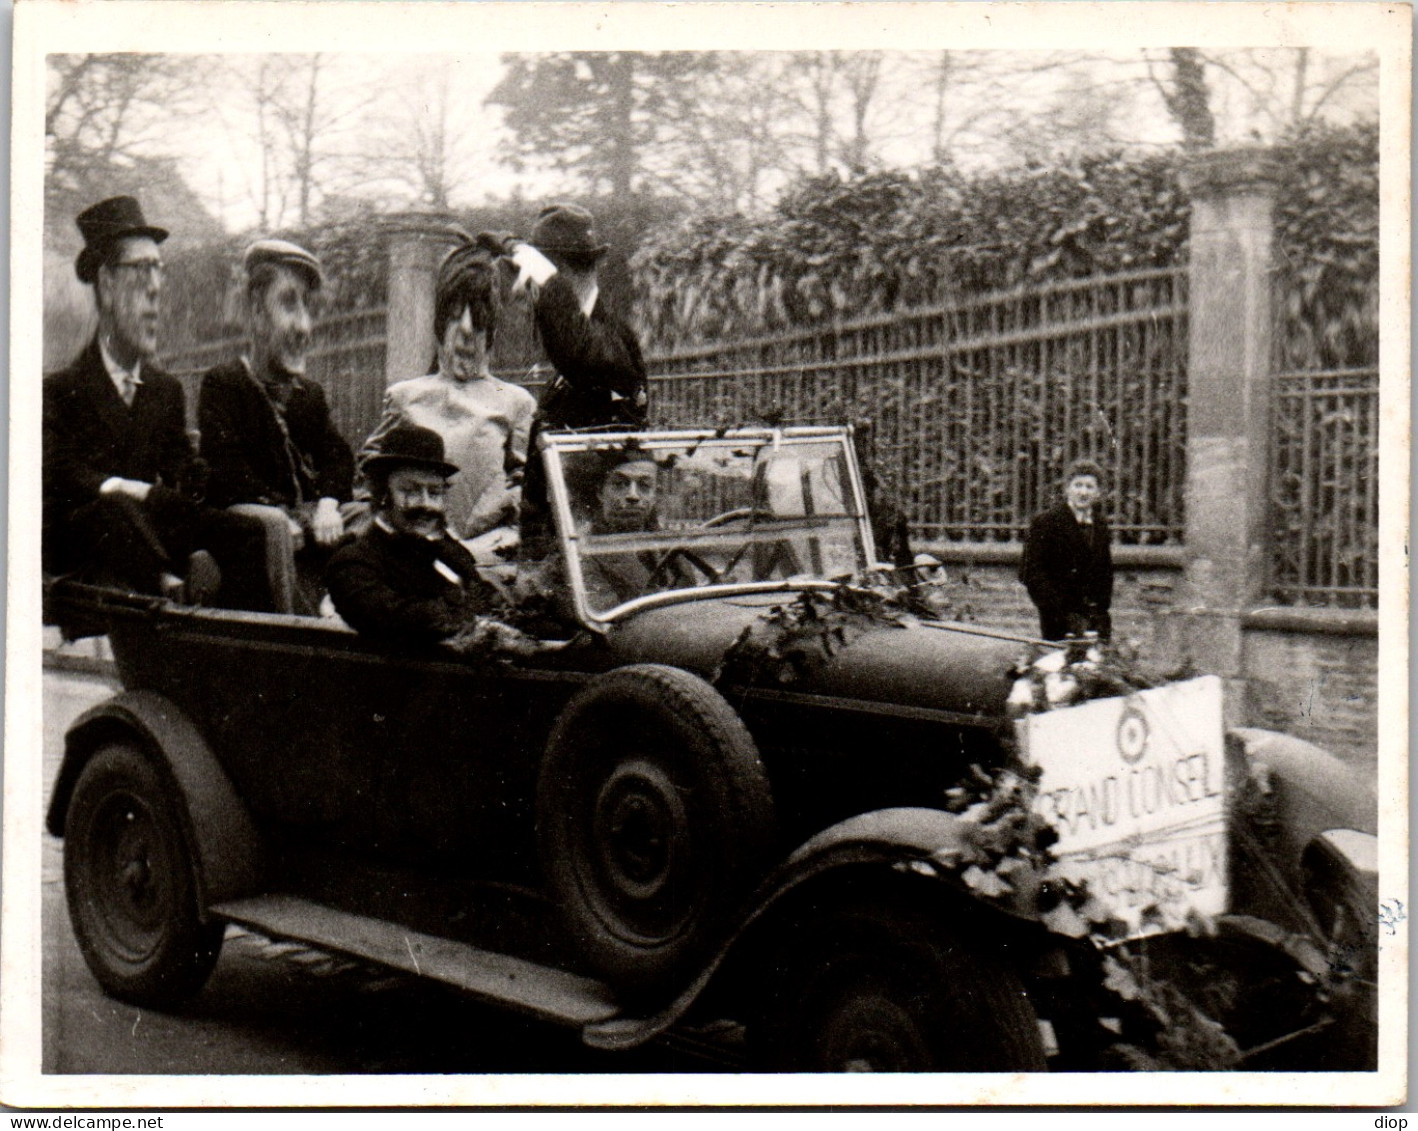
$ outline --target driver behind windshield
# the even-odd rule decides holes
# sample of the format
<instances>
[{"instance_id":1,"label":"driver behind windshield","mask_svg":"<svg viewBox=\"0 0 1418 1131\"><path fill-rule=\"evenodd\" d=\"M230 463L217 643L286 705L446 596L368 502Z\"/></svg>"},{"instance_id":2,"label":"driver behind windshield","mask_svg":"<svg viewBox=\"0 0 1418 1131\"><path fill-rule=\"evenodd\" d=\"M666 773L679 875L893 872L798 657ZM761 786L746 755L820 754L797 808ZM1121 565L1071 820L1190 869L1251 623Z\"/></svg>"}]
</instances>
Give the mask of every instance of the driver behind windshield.
<instances>
[{"instance_id":1,"label":"driver behind windshield","mask_svg":"<svg viewBox=\"0 0 1418 1131\"><path fill-rule=\"evenodd\" d=\"M587 551L582 554L582 569L590 608L604 610L650 592L694 585L694 581L675 552L649 549L597 552L593 536L629 534L660 529L657 507L661 472L651 453L632 447L589 454L585 458L595 461L596 477L593 496L589 501L590 518L585 527Z\"/></svg>"}]
</instances>

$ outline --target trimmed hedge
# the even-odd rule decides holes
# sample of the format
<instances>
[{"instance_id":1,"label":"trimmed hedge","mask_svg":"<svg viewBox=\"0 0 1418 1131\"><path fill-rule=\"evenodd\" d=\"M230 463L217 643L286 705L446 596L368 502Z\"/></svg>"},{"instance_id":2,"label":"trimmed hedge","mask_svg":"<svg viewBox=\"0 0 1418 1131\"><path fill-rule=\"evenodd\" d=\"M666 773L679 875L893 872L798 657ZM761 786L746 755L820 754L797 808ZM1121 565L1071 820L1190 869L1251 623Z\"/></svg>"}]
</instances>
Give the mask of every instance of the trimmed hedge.
<instances>
[{"instance_id":1,"label":"trimmed hedge","mask_svg":"<svg viewBox=\"0 0 1418 1131\"><path fill-rule=\"evenodd\" d=\"M1183 154L1170 152L1151 156L1094 155L1067 165L970 176L948 167L812 178L796 185L761 219L732 216L690 218L651 233L633 259L638 317L652 349L702 340L757 335L1025 284L1186 262L1190 206L1178 183ZM1305 364L1363 364L1377 346L1378 132L1373 124L1345 128L1321 127L1295 138L1276 152L1280 176L1277 229L1287 356Z\"/></svg>"}]
</instances>

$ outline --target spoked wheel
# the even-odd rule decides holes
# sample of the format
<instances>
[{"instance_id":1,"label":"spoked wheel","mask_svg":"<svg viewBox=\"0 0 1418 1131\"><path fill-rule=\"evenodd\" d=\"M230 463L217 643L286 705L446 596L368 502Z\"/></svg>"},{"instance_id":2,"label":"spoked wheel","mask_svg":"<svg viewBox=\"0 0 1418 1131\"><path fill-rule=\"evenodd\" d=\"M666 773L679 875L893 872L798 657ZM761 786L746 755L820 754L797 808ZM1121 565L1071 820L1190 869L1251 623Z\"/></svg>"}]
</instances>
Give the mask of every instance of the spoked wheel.
<instances>
[{"instance_id":1,"label":"spoked wheel","mask_svg":"<svg viewBox=\"0 0 1418 1131\"><path fill-rule=\"evenodd\" d=\"M772 843L774 822L770 787L751 737L729 705L711 686L689 672L657 665L635 665L601 676L573 699L553 730L538 782L538 839L545 871L572 940L594 971L628 994L652 995L706 952L749 887L761 877Z\"/></svg>"},{"instance_id":2,"label":"spoked wheel","mask_svg":"<svg viewBox=\"0 0 1418 1131\"><path fill-rule=\"evenodd\" d=\"M936 917L884 905L855 907L839 916L824 916L783 958L752 1038L758 1062L772 1070L806 1072L1040 1072L1047 1067L1036 1014L1014 972L983 952L966 950Z\"/></svg>"},{"instance_id":3,"label":"spoked wheel","mask_svg":"<svg viewBox=\"0 0 1418 1131\"><path fill-rule=\"evenodd\" d=\"M200 990L215 964L223 938L224 924L200 921L194 867L181 824L180 800L149 757L137 747L121 742L104 745L93 754L79 777L66 819L64 857L65 886L71 920L80 949L92 972L108 994L141 1005L160 1008L177 1004Z\"/></svg>"}]
</instances>

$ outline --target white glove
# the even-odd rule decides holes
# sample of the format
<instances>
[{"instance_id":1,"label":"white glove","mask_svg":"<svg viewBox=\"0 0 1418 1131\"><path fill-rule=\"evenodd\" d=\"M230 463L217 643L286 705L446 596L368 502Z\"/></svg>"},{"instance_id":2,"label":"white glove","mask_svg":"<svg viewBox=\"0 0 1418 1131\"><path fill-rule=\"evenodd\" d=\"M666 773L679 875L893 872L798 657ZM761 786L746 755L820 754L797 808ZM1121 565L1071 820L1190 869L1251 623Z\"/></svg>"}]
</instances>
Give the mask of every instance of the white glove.
<instances>
[{"instance_id":1,"label":"white glove","mask_svg":"<svg viewBox=\"0 0 1418 1131\"><path fill-rule=\"evenodd\" d=\"M542 286L557 273L557 268L537 249L528 243L520 243L514 250L510 257L519 270L511 288L513 294L521 293L532 285Z\"/></svg>"},{"instance_id":2,"label":"white glove","mask_svg":"<svg viewBox=\"0 0 1418 1131\"><path fill-rule=\"evenodd\" d=\"M322 497L317 504L312 519L312 531L317 543L322 546L334 545L343 537L344 525L339 509L338 501L330 497Z\"/></svg>"},{"instance_id":3,"label":"white glove","mask_svg":"<svg viewBox=\"0 0 1418 1131\"><path fill-rule=\"evenodd\" d=\"M117 493L129 496L140 503L146 499L152 485L142 481L133 480L115 476L107 479L102 483L99 489L100 494L108 494Z\"/></svg>"}]
</instances>

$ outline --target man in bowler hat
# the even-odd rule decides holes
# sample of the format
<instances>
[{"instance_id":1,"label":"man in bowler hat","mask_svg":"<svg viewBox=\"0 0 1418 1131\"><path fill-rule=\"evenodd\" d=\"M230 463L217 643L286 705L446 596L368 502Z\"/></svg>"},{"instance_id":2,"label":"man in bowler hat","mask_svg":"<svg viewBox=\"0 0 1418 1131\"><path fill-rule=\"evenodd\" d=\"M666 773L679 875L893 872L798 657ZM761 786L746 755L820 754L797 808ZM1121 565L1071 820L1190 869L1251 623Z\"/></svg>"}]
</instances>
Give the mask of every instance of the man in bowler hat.
<instances>
[{"instance_id":1,"label":"man in bowler hat","mask_svg":"<svg viewBox=\"0 0 1418 1131\"><path fill-rule=\"evenodd\" d=\"M497 592L481 578L470 552L447 533L444 514L448 482L459 470L445 459L442 439L434 430L404 423L385 434L380 451L364 460L363 470L371 491L374 519L362 535L333 555L327 577L331 597L340 616L356 630L400 649L443 643L459 652L490 651L526 656L539 650L537 643L511 627L491 618L502 608Z\"/></svg>"},{"instance_id":2,"label":"man in bowler hat","mask_svg":"<svg viewBox=\"0 0 1418 1131\"><path fill-rule=\"evenodd\" d=\"M542 431L613 427L642 428L648 420L648 381L643 357L635 332L601 301L596 267L609 248L597 238L590 213L576 205L560 204L542 209L526 241L494 233L482 233L478 242L496 253L508 255L518 270L511 292L529 291L533 296L535 320L541 343L557 374L541 397L531 434L531 458L524 481L522 517L524 546L547 538L545 484L535 442Z\"/></svg>"},{"instance_id":3,"label":"man in bowler hat","mask_svg":"<svg viewBox=\"0 0 1418 1131\"><path fill-rule=\"evenodd\" d=\"M1032 519L1024 547L1020 576L1038 610L1042 636L1049 641L1095 632L1105 642L1111 635L1110 608L1114 581L1108 525L1099 505L1104 474L1096 463L1084 460L1071 464L1064 478L1064 497L1058 504Z\"/></svg>"},{"instance_id":4,"label":"man in bowler hat","mask_svg":"<svg viewBox=\"0 0 1418 1131\"><path fill-rule=\"evenodd\" d=\"M249 351L240 358L213 368L202 377L198 413L202 453L211 466L209 501L259 517L267 524L268 565L278 605L285 611L316 614L322 594L321 575L332 551L345 538L346 524L353 516L354 457L350 445L334 426L323 387L305 375L313 328L312 304L324 280L320 264L308 250L282 239L261 239L250 245L244 256Z\"/></svg>"},{"instance_id":5,"label":"man in bowler hat","mask_svg":"<svg viewBox=\"0 0 1418 1131\"><path fill-rule=\"evenodd\" d=\"M260 525L202 504L203 470L186 432L183 387L154 364L164 269L160 248L169 232L147 223L137 200L123 195L99 202L75 220L85 242L75 264L78 279L94 288L99 322L94 338L69 367L45 378L43 388L43 557L46 570L57 573L91 570L95 579L125 585L139 591L204 603L218 594L223 605L251 609L268 609L271 597L263 575Z\"/></svg>"}]
</instances>

